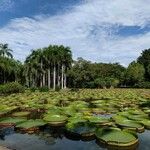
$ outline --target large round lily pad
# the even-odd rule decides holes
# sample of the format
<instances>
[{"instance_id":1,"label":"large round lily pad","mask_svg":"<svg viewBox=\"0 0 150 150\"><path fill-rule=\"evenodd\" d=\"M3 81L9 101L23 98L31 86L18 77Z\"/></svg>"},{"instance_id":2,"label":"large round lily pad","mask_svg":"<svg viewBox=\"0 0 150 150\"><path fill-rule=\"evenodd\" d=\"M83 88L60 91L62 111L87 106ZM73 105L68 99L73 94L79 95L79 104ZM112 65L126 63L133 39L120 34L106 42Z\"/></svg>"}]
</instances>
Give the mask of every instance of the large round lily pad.
<instances>
[{"instance_id":1,"label":"large round lily pad","mask_svg":"<svg viewBox=\"0 0 150 150\"><path fill-rule=\"evenodd\" d=\"M46 114L43 119L44 120L50 125L53 126L61 126L65 125L66 121L67 121L67 117L62 115L56 115Z\"/></svg>"},{"instance_id":2,"label":"large round lily pad","mask_svg":"<svg viewBox=\"0 0 150 150\"><path fill-rule=\"evenodd\" d=\"M146 119L142 120L141 122L144 126L145 128L150 130L150 120Z\"/></svg>"},{"instance_id":3,"label":"large round lily pad","mask_svg":"<svg viewBox=\"0 0 150 150\"><path fill-rule=\"evenodd\" d=\"M74 136L78 136L86 140L89 139L94 138L95 134L95 127L87 123L79 123L69 122L68 124L67 122L66 128L67 132L68 132Z\"/></svg>"},{"instance_id":4,"label":"large round lily pad","mask_svg":"<svg viewBox=\"0 0 150 150\"><path fill-rule=\"evenodd\" d=\"M105 126L113 124L109 121L110 120L102 117L94 116L89 116L88 118L89 122L96 124L94 125L98 125Z\"/></svg>"},{"instance_id":5,"label":"large round lily pad","mask_svg":"<svg viewBox=\"0 0 150 150\"><path fill-rule=\"evenodd\" d=\"M125 119L123 120L116 120L116 124L120 127L122 128L126 128L139 132L144 132L144 126L141 124L137 122L131 120Z\"/></svg>"},{"instance_id":6,"label":"large round lily pad","mask_svg":"<svg viewBox=\"0 0 150 150\"><path fill-rule=\"evenodd\" d=\"M102 142L100 143L104 144L109 147L121 147L123 148L135 146L138 144L138 139L136 135L128 132L127 131L123 131L118 128L100 128L102 129L98 129L95 134L99 142Z\"/></svg>"},{"instance_id":7,"label":"large round lily pad","mask_svg":"<svg viewBox=\"0 0 150 150\"><path fill-rule=\"evenodd\" d=\"M23 131L27 132L32 133L40 129L39 128L39 127L44 126L46 124L43 120L39 119L35 119L37 120L28 120L24 122L17 125L16 128L22 131Z\"/></svg>"},{"instance_id":8,"label":"large round lily pad","mask_svg":"<svg viewBox=\"0 0 150 150\"><path fill-rule=\"evenodd\" d=\"M15 126L20 123L26 121L26 119L20 118L13 118L9 117L7 118L2 118L0 121L0 127L6 127Z\"/></svg>"},{"instance_id":9,"label":"large round lily pad","mask_svg":"<svg viewBox=\"0 0 150 150\"><path fill-rule=\"evenodd\" d=\"M16 112L11 115L14 117L26 117L30 115L30 112L26 111L21 111L23 112Z\"/></svg>"}]
</instances>

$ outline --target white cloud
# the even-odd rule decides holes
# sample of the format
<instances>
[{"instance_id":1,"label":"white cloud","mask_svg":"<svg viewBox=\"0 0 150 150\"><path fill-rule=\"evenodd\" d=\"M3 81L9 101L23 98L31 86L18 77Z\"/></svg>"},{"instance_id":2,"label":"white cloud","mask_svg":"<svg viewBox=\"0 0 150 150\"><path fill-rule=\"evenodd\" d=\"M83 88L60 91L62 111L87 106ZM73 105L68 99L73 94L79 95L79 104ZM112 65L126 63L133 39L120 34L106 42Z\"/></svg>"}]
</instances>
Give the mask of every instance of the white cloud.
<instances>
[{"instance_id":1,"label":"white cloud","mask_svg":"<svg viewBox=\"0 0 150 150\"><path fill-rule=\"evenodd\" d=\"M142 49L149 48L150 46L150 32L142 35L135 35L128 37L124 37L116 36L115 32L118 28L119 25L124 26L139 26L142 28L150 24L150 11L148 3L150 2L150 0L109 0L87 0L81 5L76 6L70 11L61 15L51 16L45 15L37 16L33 19L29 18L22 18L14 19L5 27L0 29L0 41L9 43L12 49L14 49L16 58L24 60L26 55L30 53L30 49L42 47L51 44L63 44L72 48L75 58L79 56L95 61L114 62L119 62L126 65L132 60L137 58Z\"/></svg>"},{"instance_id":2,"label":"white cloud","mask_svg":"<svg viewBox=\"0 0 150 150\"><path fill-rule=\"evenodd\" d=\"M0 0L0 12L5 11L10 11L13 6L14 6L14 2L11 0Z\"/></svg>"}]
</instances>

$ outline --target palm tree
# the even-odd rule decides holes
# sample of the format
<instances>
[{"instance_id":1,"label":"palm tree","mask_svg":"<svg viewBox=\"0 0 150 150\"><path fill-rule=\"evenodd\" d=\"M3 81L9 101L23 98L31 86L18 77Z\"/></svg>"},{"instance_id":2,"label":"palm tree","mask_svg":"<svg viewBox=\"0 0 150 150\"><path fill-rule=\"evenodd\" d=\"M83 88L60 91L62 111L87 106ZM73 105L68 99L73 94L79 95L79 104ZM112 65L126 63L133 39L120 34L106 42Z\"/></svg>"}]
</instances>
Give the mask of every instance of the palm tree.
<instances>
[{"instance_id":1,"label":"palm tree","mask_svg":"<svg viewBox=\"0 0 150 150\"><path fill-rule=\"evenodd\" d=\"M50 90L51 86L51 72L52 68L51 70L52 60L52 48L51 44L48 48L44 48L44 51L43 52L45 56L45 60L47 72L47 83L48 81L47 85Z\"/></svg>"},{"instance_id":2,"label":"palm tree","mask_svg":"<svg viewBox=\"0 0 150 150\"><path fill-rule=\"evenodd\" d=\"M51 83L53 83L53 87L54 91L56 89L56 85L60 87L61 86L66 88L66 72L70 65L72 58L70 48L62 46L53 45L49 45L51 46L41 49L33 50L31 54L26 58L25 64L26 68L25 70L27 78L26 80L29 80L30 85L32 84L30 83L32 80L33 85L40 86L40 87L47 86L50 90L51 86ZM53 75L53 76L51 79L51 75ZM61 85L60 82L60 78L61 80ZM52 78L53 80L53 81L51 80Z\"/></svg>"},{"instance_id":3,"label":"palm tree","mask_svg":"<svg viewBox=\"0 0 150 150\"><path fill-rule=\"evenodd\" d=\"M8 48L8 44L0 44L0 56L5 57L13 58L12 52L14 52L12 50Z\"/></svg>"},{"instance_id":4,"label":"palm tree","mask_svg":"<svg viewBox=\"0 0 150 150\"><path fill-rule=\"evenodd\" d=\"M70 68L72 61L72 54L70 48L68 47L61 46L62 52L62 60L61 58L62 62L62 89L65 88L66 88L67 78L66 73L68 69L69 68Z\"/></svg>"}]
</instances>

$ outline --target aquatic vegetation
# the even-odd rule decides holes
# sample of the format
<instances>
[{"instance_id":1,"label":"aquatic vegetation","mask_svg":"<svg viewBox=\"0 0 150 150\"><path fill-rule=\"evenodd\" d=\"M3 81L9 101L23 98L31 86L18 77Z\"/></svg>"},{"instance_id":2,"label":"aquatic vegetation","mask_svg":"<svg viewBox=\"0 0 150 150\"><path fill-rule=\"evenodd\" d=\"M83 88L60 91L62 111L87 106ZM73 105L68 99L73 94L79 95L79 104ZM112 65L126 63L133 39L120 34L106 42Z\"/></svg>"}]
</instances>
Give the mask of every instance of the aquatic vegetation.
<instances>
[{"instance_id":1,"label":"aquatic vegetation","mask_svg":"<svg viewBox=\"0 0 150 150\"><path fill-rule=\"evenodd\" d=\"M15 126L18 124L23 122L27 120L26 119L20 118L15 118L7 117L9 118L4 118L0 119L0 127L4 127Z\"/></svg>"},{"instance_id":2,"label":"aquatic vegetation","mask_svg":"<svg viewBox=\"0 0 150 150\"><path fill-rule=\"evenodd\" d=\"M89 116L91 117L88 117L89 122L95 124L95 125L99 125L103 126L112 125L112 122L108 119L101 117L93 116Z\"/></svg>"},{"instance_id":3,"label":"aquatic vegetation","mask_svg":"<svg viewBox=\"0 0 150 150\"><path fill-rule=\"evenodd\" d=\"M78 123L76 122L68 122L66 126L66 129L68 133L73 135L74 136L78 136L82 138L91 138L95 136L95 133L96 127L86 122L81 122L83 123L79 122Z\"/></svg>"},{"instance_id":4,"label":"aquatic vegetation","mask_svg":"<svg viewBox=\"0 0 150 150\"><path fill-rule=\"evenodd\" d=\"M22 112L24 111L20 112L16 112L11 115L14 117L26 117L30 115L30 112L26 111Z\"/></svg>"},{"instance_id":5,"label":"aquatic vegetation","mask_svg":"<svg viewBox=\"0 0 150 150\"><path fill-rule=\"evenodd\" d=\"M137 134L130 133L132 132L122 131L121 129L117 128L101 128L97 130L96 131L95 133L98 140L100 142L106 146L110 147L109 146L114 147L115 150L115 147L127 147L136 146L138 143L138 139L136 135Z\"/></svg>"},{"instance_id":6,"label":"aquatic vegetation","mask_svg":"<svg viewBox=\"0 0 150 150\"><path fill-rule=\"evenodd\" d=\"M150 130L150 111L147 105L142 106L140 105L150 100L150 92L148 89L145 95L145 90L112 89L108 90L94 89L81 89L77 92L68 90L64 91L54 92L37 92L39 91L32 92L27 90L25 93L14 94L6 96L0 96L1 105L0 108L0 127L9 126L14 126L18 132L22 131L24 132L33 133L43 128L45 129L50 128L59 129L61 128L65 130L64 132L72 136L79 137L77 138L83 140L90 139L94 139L96 134L98 141L102 141L106 144L101 138L102 135L108 139L112 137L114 141L108 145L116 144L117 139L115 139L114 135L122 136L122 140L119 141L120 146L128 144L128 141L132 143L137 142L137 136L130 131L142 132L146 129ZM133 135L135 137L135 141L129 140ZM107 133L106 135L101 134L103 133ZM130 134L129 135L129 139L126 135Z\"/></svg>"},{"instance_id":7,"label":"aquatic vegetation","mask_svg":"<svg viewBox=\"0 0 150 150\"><path fill-rule=\"evenodd\" d=\"M46 114L45 113L43 120L47 122L49 125L54 126L61 126L65 125L66 121L67 121L67 117L62 115Z\"/></svg>"},{"instance_id":8,"label":"aquatic vegetation","mask_svg":"<svg viewBox=\"0 0 150 150\"><path fill-rule=\"evenodd\" d=\"M145 128L150 130L150 120L146 119L144 119L140 122L144 125Z\"/></svg>"},{"instance_id":9,"label":"aquatic vegetation","mask_svg":"<svg viewBox=\"0 0 150 150\"><path fill-rule=\"evenodd\" d=\"M18 124L16 127L18 129L22 131L30 133L34 133L34 132L39 130L39 127L41 127L47 124L45 123L47 122L42 121L44 120L37 119L35 120L27 120L23 122Z\"/></svg>"}]
</instances>

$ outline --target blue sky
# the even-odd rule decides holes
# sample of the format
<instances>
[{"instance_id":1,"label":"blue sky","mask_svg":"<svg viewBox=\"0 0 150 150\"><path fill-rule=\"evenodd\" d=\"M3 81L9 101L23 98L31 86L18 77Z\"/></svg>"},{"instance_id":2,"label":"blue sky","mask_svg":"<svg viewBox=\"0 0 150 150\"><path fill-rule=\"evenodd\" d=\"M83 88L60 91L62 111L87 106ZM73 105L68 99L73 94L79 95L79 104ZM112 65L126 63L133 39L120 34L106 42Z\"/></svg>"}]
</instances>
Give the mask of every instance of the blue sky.
<instances>
[{"instance_id":1,"label":"blue sky","mask_svg":"<svg viewBox=\"0 0 150 150\"><path fill-rule=\"evenodd\" d=\"M118 62L123 65L127 65L138 57L143 49L150 48L150 8L149 6L150 0L86 0L0 0L0 43L8 43L14 51L14 57L24 62L26 56L30 53L30 50L46 46L50 44L62 44L66 46L70 46L73 52L74 59L81 57L92 61L103 62Z\"/></svg>"}]
</instances>

